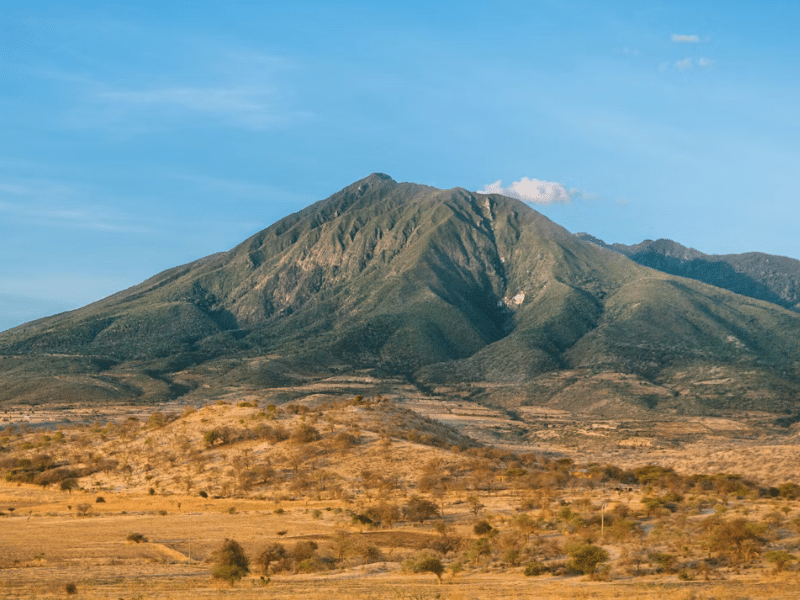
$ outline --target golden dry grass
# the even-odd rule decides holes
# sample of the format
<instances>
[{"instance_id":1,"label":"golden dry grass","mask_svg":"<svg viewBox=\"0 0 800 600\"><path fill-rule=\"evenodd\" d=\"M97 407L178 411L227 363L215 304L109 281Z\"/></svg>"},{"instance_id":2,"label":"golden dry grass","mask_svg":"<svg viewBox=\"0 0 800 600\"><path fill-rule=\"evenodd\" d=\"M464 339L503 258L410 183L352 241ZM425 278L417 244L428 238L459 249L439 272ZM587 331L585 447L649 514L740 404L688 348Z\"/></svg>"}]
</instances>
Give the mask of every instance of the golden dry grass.
<instances>
[{"instance_id":1,"label":"golden dry grass","mask_svg":"<svg viewBox=\"0 0 800 600\"><path fill-rule=\"evenodd\" d=\"M280 411L273 416L252 405L217 404L190 411L167 423L129 420L118 413L115 423L63 428L60 437L36 430L0 434L3 456L32 456L44 452L77 468L113 460L115 464L80 478L81 489L70 492L10 481L0 483L0 598L63 598L66 584L75 583L79 598L265 598L388 598L472 600L494 598L645 598L702 599L797 598L800 570L775 574L761 556L743 569L720 566L706 582L695 572L693 581L680 581L675 572L632 577L623 556L637 545L671 551L688 565L700 548L695 540L682 550L680 538L715 510L722 516L778 520L773 547L797 548L800 538L787 524L800 516L800 502L782 499L690 492L678 512L646 516L642 496L663 493L634 486L598 486L577 468L564 488L528 488L511 483L503 468L492 473L492 460L449 447L460 439L412 413L377 404L342 404L306 414ZM439 536L432 521L421 525L405 522L378 529L353 524L352 515L380 501L402 504L419 492L441 505L450 534L463 539L465 549L477 538L472 529L476 518L467 499L475 495L483 506L479 511L500 533L498 540L513 533L513 519L522 512L559 528L540 530L541 541L556 547L585 534L556 515L563 505L588 515L625 504L646 528L638 542L615 542L608 534L600 541L611 553L609 581L592 581L583 575L524 577L521 564L508 564L498 555L490 560L446 557L445 565L466 561L455 576L448 569L441 585L432 574L416 574L403 570L402 563ZM232 587L211 579L210 556L226 537L237 540L252 558L273 541L290 546L300 540L316 540L322 553L335 554L334 545L343 532L361 545L377 546L384 558L371 564L352 554L331 569L313 573L273 574L267 585L254 573ZM323 439L312 443L247 438L233 443L207 446L203 435L211 428L227 427L239 431L263 425L284 427L288 433L305 424L314 425ZM697 461L684 464L686 472L705 471L703 464L717 465L714 452L727 453L732 472L750 447L778 458L782 447L763 443L740 446L738 452L708 446L708 455L689 445ZM268 482L248 485L237 483L245 465L269 464L276 472ZM442 477L460 471L440 494L420 490L420 477L432 471ZM493 483L487 490L477 487L477 473L485 469ZM337 434L350 433L358 440L353 447L337 445ZM430 435L440 447L408 441ZM137 545L126 538L134 532L149 539ZM88 505L87 517L77 516L78 505ZM520 508L532 497L538 498L534 508ZM319 483L320 472L331 485Z\"/></svg>"}]
</instances>

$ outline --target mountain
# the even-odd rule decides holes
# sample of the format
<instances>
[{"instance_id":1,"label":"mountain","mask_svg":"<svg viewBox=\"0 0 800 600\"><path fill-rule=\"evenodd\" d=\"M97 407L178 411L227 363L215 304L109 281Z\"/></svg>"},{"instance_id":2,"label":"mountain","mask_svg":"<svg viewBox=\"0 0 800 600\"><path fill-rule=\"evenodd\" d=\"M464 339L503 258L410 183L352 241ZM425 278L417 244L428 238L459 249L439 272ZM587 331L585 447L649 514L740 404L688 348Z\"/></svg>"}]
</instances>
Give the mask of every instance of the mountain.
<instances>
[{"instance_id":1,"label":"mountain","mask_svg":"<svg viewBox=\"0 0 800 600\"><path fill-rule=\"evenodd\" d=\"M636 245L627 245L616 243L610 245L587 233L578 233L578 238L617 251L638 263L664 272L700 281L747 296L767 301L800 312L800 260L756 252L726 255L708 255L670 240L660 239L656 241L648 240Z\"/></svg>"},{"instance_id":2,"label":"mountain","mask_svg":"<svg viewBox=\"0 0 800 600\"><path fill-rule=\"evenodd\" d=\"M0 403L160 402L178 397L200 401L238 391L267 396L276 390L311 389L340 375L357 376L383 390L392 381L408 381L426 394L475 400L501 407L542 406L605 416L644 414L712 414L744 410L794 413L800 393L800 315L775 305L643 266L619 253L582 240L522 203L506 197L396 182L386 175L374 174L260 232L229 251L165 271L139 285L78 310L35 321L0 334Z\"/></svg>"}]
</instances>

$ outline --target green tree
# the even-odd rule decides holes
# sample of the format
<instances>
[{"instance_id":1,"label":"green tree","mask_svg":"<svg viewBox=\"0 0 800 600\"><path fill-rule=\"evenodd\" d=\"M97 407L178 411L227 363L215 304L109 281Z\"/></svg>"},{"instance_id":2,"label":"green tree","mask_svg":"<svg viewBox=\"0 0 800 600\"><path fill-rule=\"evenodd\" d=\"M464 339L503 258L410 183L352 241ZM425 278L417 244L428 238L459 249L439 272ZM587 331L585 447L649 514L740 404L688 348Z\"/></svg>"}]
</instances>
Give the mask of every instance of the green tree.
<instances>
[{"instance_id":1,"label":"green tree","mask_svg":"<svg viewBox=\"0 0 800 600\"><path fill-rule=\"evenodd\" d=\"M571 566L576 570L593 577L599 564L608 560L609 556L608 552L604 549L589 543L574 543L566 546L566 553L571 557Z\"/></svg>"},{"instance_id":2,"label":"green tree","mask_svg":"<svg viewBox=\"0 0 800 600\"><path fill-rule=\"evenodd\" d=\"M797 557L785 551L779 550L781 551L770 551L765 554L766 560L774 564L775 572L780 572L785 570L790 563L797 560Z\"/></svg>"},{"instance_id":3,"label":"green tree","mask_svg":"<svg viewBox=\"0 0 800 600\"><path fill-rule=\"evenodd\" d=\"M432 557L427 557L420 561L416 566L416 570L419 572L430 572L437 576L440 583L442 579L442 575L444 571L444 566L438 558Z\"/></svg>"},{"instance_id":4,"label":"green tree","mask_svg":"<svg viewBox=\"0 0 800 600\"><path fill-rule=\"evenodd\" d=\"M213 563L212 574L214 578L226 580L230 585L232 585L249 573L250 560L239 543L231 539L225 539L222 545L212 556Z\"/></svg>"}]
</instances>

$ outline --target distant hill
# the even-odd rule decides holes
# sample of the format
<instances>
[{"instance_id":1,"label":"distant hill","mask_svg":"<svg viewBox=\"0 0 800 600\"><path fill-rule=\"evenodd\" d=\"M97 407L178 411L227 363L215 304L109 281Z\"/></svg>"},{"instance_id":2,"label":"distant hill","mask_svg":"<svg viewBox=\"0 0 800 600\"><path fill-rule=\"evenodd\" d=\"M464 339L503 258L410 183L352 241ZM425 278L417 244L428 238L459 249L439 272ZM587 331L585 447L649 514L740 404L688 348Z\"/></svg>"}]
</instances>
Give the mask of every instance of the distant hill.
<instances>
[{"instance_id":1,"label":"distant hill","mask_svg":"<svg viewBox=\"0 0 800 600\"><path fill-rule=\"evenodd\" d=\"M800 312L800 260L756 252L726 255L708 255L670 240L660 239L656 241L648 240L636 245L627 245L616 243L610 245L587 233L578 233L580 239L617 251L640 264L668 273L697 280L747 296L767 301Z\"/></svg>"},{"instance_id":2,"label":"distant hill","mask_svg":"<svg viewBox=\"0 0 800 600\"><path fill-rule=\"evenodd\" d=\"M165 271L139 285L75 311L36 321L0 334L0 402L157 402L182 396L203 400L234 391L289 389L341 374L361 373L373 380L399 375L428 394L475 400L509 408L538 405L600 415L705 414L745 410L794 412L800 395L800 314L716 287L642 266L622 254L582 240L519 201L504 197L397 182L383 174L374 174L265 229L229 251Z\"/></svg>"}]
</instances>

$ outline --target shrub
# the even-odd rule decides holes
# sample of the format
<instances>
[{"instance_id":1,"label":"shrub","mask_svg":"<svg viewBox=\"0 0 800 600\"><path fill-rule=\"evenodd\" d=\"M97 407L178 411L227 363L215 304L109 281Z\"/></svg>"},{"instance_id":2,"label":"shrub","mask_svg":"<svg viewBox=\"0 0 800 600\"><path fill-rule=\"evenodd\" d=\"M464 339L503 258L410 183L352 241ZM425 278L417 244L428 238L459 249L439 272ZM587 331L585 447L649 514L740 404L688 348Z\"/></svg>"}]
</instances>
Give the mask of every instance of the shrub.
<instances>
[{"instance_id":1,"label":"shrub","mask_svg":"<svg viewBox=\"0 0 800 600\"><path fill-rule=\"evenodd\" d=\"M380 524L365 514L354 514L352 517L352 522L355 526L357 524L370 526Z\"/></svg>"},{"instance_id":2,"label":"shrub","mask_svg":"<svg viewBox=\"0 0 800 600\"><path fill-rule=\"evenodd\" d=\"M438 515L438 508L435 503L417 496L412 496L408 503L402 509L404 515L408 520L422 523L424 520Z\"/></svg>"},{"instance_id":3,"label":"shrub","mask_svg":"<svg viewBox=\"0 0 800 600\"><path fill-rule=\"evenodd\" d=\"M213 429L206 432L203 437L204 442L207 448L213 447L216 442L221 440L222 437L220 432L216 429Z\"/></svg>"},{"instance_id":4,"label":"shrub","mask_svg":"<svg viewBox=\"0 0 800 600\"><path fill-rule=\"evenodd\" d=\"M264 575L267 575L271 564L284 560L288 557L288 553L283 545L279 543L273 543L268 546L260 553L256 559L256 563Z\"/></svg>"},{"instance_id":5,"label":"shrub","mask_svg":"<svg viewBox=\"0 0 800 600\"><path fill-rule=\"evenodd\" d=\"M354 435L350 433L344 432L340 432L335 436L334 440L334 444L336 448L340 451L344 451L353 448L358 442L358 438Z\"/></svg>"},{"instance_id":6,"label":"shrub","mask_svg":"<svg viewBox=\"0 0 800 600\"><path fill-rule=\"evenodd\" d=\"M478 535L486 535L493 531L493 527L489 523L487 520L482 520L475 524L473 528L474 533Z\"/></svg>"},{"instance_id":7,"label":"shrub","mask_svg":"<svg viewBox=\"0 0 800 600\"><path fill-rule=\"evenodd\" d=\"M543 564L535 560L534 560L527 564L523 572L525 576L537 576L541 575L547 571Z\"/></svg>"},{"instance_id":8,"label":"shrub","mask_svg":"<svg viewBox=\"0 0 800 600\"><path fill-rule=\"evenodd\" d=\"M292 554L295 560L299 563L313 557L314 553L318 546L317 543L311 540L306 540L304 541L298 541L293 548Z\"/></svg>"},{"instance_id":9,"label":"shrub","mask_svg":"<svg viewBox=\"0 0 800 600\"><path fill-rule=\"evenodd\" d=\"M79 516L84 517L88 515L92 508L90 504L86 503L81 503L76 506L76 511Z\"/></svg>"},{"instance_id":10,"label":"shrub","mask_svg":"<svg viewBox=\"0 0 800 600\"><path fill-rule=\"evenodd\" d=\"M320 435L317 429L310 425L305 423L299 425L293 432L290 437L290 441L296 444L302 444L314 442L320 439Z\"/></svg>"},{"instance_id":11,"label":"shrub","mask_svg":"<svg viewBox=\"0 0 800 600\"><path fill-rule=\"evenodd\" d=\"M60 490L67 491L71 496L71 491L79 487L78 481L74 478L70 477L61 481L59 485Z\"/></svg>"},{"instance_id":12,"label":"shrub","mask_svg":"<svg viewBox=\"0 0 800 600\"><path fill-rule=\"evenodd\" d=\"M608 552L603 548L587 543L575 543L567 546L566 552L572 560L569 566L575 570L588 575L594 576L596 569L599 564L608 560L609 556Z\"/></svg>"},{"instance_id":13,"label":"shrub","mask_svg":"<svg viewBox=\"0 0 800 600\"><path fill-rule=\"evenodd\" d=\"M68 595L73 595L77 593L77 587L75 583L74 582L66 583L65 590Z\"/></svg>"},{"instance_id":14,"label":"shrub","mask_svg":"<svg viewBox=\"0 0 800 600\"><path fill-rule=\"evenodd\" d=\"M766 560L774 564L775 572L780 572L785 570L789 564L797 559L797 557L785 551L780 550L778 551L768 551L765 555Z\"/></svg>"},{"instance_id":15,"label":"shrub","mask_svg":"<svg viewBox=\"0 0 800 600\"><path fill-rule=\"evenodd\" d=\"M421 560L416 566L416 571L422 573L427 572L435 574L441 584L442 576L444 570L444 566L438 558L433 557L429 557Z\"/></svg>"},{"instance_id":16,"label":"shrub","mask_svg":"<svg viewBox=\"0 0 800 600\"><path fill-rule=\"evenodd\" d=\"M143 543L148 541L147 537L140 533L131 533L127 536L126 540L132 542L137 543Z\"/></svg>"},{"instance_id":17,"label":"shrub","mask_svg":"<svg viewBox=\"0 0 800 600\"><path fill-rule=\"evenodd\" d=\"M220 548L213 553L212 558L214 565L212 572L213 578L222 579L232 585L246 575L249 571L250 561L240 544L234 540L230 539L226 539Z\"/></svg>"},{"instance_id":18,"label":"shrub","mask_svg":"<svg viewBox=\"0 0 800 600\"><path fill-rule=\"evenodd\" d=\"M675 569L675 563L677 559L675 555L664 552L654 551L650 551L648 554L648 561L659 566L659 571L663 571L667 573L673 573Z\"/></svg>"},{"instance_id":19,"label":"shrub","mask_svg":"<svg viewBox=\"0 0 800 600\"><path fill-rule=\"evenodd\" d=\"M360 553L366 563L373 563L378 562L384 560L383 554L379 548L373 545L368 545L360 548Z\"/></svg>"},{"instance_id":20,"label":"shrub","mask_svg":"<svg viewBox=\"0 0 800 600\"><path fill-rule=\"evenodd\" d=\"M95 503L105 503L105 501L104 497L100 496L98 496L95 501Z\"/></svg>"}]
</instances>

